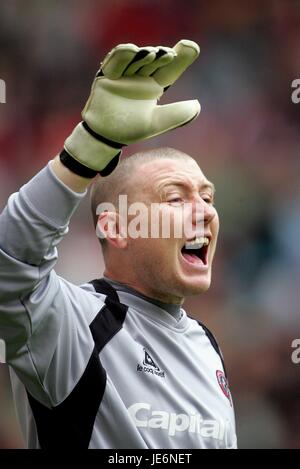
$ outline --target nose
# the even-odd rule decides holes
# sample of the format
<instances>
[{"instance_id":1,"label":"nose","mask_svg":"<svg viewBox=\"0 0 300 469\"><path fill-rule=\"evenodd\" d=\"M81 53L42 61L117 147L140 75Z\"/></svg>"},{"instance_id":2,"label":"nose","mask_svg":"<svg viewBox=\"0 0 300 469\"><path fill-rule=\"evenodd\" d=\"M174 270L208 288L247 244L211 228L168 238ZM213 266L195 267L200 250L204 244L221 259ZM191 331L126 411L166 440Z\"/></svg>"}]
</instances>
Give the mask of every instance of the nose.
<instances>
[{"instance_id":1,"label":"nose","mask_svg":"<svg viewBox=\"0 0 300 469\"><path fill-rule=\"evenodd\" d=\"M199 198L193 203L192 212L192 221L193 225L197 226L201 223L205 226L209 225L216 215L216 210L214 206L210 203L207 202L201 198Z\"/></svg>"}]
</instances>

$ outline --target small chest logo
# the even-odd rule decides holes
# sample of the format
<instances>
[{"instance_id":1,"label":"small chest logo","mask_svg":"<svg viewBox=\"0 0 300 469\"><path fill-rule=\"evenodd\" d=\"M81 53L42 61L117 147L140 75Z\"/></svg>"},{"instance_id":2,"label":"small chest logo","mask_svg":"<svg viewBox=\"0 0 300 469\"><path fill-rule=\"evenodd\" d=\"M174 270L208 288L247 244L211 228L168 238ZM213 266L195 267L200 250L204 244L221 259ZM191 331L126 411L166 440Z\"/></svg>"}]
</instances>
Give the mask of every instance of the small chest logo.
<instances>
[{"instance_id":1,"label":"small chest logo","mask_svg":"<svg viewBox=\"0 0 300 469\"><path fill-rule=\"evenodd\" d=\"M158 376L162 378L165 378L165 372L160 369L150 355L148 351L144 348L144 354L142 364L143 365L137 364L137 371L152 374Z\"/></svg>"},{"instance_id":2,"label":"small chest logo","mask_svg":"<svg viewBox=\"0 0 300 469\"><path fill-rule=\"evenodd\" d=\"M228 399L230 403L231 407L232 405L232 401L231 394L229 388L228 381L223 371L219 370L217 370L216 373L217 379L220 386L224 394Z\"/></svg>"}]
</instances>

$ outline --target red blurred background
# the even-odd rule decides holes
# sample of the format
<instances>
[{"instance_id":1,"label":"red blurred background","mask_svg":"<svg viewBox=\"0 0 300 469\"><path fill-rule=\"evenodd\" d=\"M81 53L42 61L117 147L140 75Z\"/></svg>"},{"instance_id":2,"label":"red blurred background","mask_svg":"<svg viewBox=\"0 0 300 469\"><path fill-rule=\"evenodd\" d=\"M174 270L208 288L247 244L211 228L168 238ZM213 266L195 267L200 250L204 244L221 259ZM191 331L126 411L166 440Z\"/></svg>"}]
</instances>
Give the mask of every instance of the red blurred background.
<instances>
[{"instance_id":1,"label":"red blurred background","mask_svg":"<svg viewBox=\"0 0 300 469\"><path fill-rule=\"evenodd\" d=\"M62 2L30 0L11 0L0 5L0 78L6 81L6 104L0 104L0 210L2 210L10 193L15 191L55 156L78 120L100 60L109 49L121 42L133 42L139 45L173 45L181 38L193 39L201 45L201 56L180 81L166 93L165 102L198 98L202 105L202 114L193 124L141 145L132 145L125 155L146 147L171 146L191 154L197 159L204 172L216 185L216 205L220 214L221 228L212 288L205 295L188 300L184 308L209 326L217 336L225 357L236 411L238 442L241 448L300 448L300 366L291 362L292 340L300 337L299 285L300 273L300 174L300 106L291 102L291 82L300 76L300 3L295 0L251 0L180 1L176 0L66 0ZM93 230L87 197L72 220L70 232L60 246L57 273L76 283L81 283L101 275L104 265ZM0 448L22 448L23 444L14 412L6 365L0 365Z\"/></svg>"}]
</instances>

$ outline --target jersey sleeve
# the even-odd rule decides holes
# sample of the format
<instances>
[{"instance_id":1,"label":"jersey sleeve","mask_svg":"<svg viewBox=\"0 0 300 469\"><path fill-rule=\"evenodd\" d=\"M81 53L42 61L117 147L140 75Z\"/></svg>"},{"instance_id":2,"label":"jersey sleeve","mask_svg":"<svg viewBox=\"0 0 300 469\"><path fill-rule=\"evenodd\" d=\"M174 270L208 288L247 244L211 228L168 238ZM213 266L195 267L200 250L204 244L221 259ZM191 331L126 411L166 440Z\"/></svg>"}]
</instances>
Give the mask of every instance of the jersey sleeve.
<instances>
[{"instance_id":1,"label":"jersey sleeve","mask_svg":"<svg viewBox=\"0 0 300 469\"><path fill-rule=\"evenodd\" d=\"M56 177L49 164L16 193L11 195L6 206L0 216L0 338L5 341L7 363L12 367L27 389L33 396L47 406L54 406L65 398L79 379L91 355L94 345L89 328L90 321L100 308L99 299L87 291L59 277L54 270L58 255L57 246L67 233L70 219L85 194L74 192Z\"/></svg>"}]
</instances>

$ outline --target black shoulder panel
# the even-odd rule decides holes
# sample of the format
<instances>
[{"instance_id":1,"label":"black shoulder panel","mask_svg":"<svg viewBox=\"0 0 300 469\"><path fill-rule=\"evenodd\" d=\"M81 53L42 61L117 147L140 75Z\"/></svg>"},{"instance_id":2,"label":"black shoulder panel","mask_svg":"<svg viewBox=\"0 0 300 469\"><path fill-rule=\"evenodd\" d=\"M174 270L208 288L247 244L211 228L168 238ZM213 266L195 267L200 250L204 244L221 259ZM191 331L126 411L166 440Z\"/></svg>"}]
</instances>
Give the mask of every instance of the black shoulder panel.
<instances>
[{"instance_id":1,"label":"black shoulder panel","mask_svg":"<svg viewBox=\"0 0 300 469\"><path fill-rule=\"evenodd\" d=\"M85 370L80 379L72 391L62 403L50 409L43 405L27 392L28 399L33 413L37 429L39 442L42 449L66 448L88 449L93 430L95 419L104 394L106 383L106 372L100 361L99 354L103 348L121 329L127 313L128 307L120 303L117 293L104 279L90 281L94 286L95 290L106 295L105 304L90 325L90 329L95 343L95 347Z\"/></svg>"},{"instance_id":2,"label":"black shoulder panel","mask_svg":"<svg viewBox=\"0 0 300 469\"><path fill-rule=\"evenodd\" d=\"M34 416L37 429L39 442L42 449L53 449L58 448L71 449L87 449L89 444L93 429L95 418L101 402L104 393L106 381L106 373L100 362L97 349L95 348L84 372L79 381L69 396L59 405L50 409L45 406L35 399L27 392L28 399Z\"/></svg>"}]
</instances>

